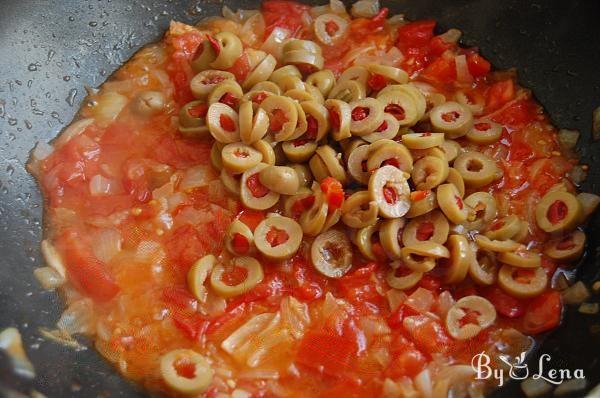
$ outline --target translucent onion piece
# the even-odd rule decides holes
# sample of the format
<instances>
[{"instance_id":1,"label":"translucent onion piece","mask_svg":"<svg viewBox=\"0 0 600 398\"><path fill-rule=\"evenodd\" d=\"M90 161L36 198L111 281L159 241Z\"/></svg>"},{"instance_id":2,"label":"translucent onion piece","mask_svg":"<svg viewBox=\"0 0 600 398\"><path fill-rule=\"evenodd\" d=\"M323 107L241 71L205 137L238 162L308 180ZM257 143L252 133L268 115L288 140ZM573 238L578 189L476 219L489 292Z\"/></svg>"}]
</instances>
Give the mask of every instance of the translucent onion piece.
<instances>
[{"instance_id":1,"label":"translucent onion piece","mask_svg":"<svg viewBox=\"0 0 600 398\"><path fill-rule=\"evenodd\" d=\"M42 160L46 158L52 154L54 150L53 146L50 145L45 142L41 141L39 141L36 145L32 153L33 158L36 160Z\"/></svg>"},{"instance_id":2,"label":"translucent onion piece","mask_svg":"<svg viewBox=\"0 0 600 398\"><path fill-rule=\"evenodd\" d=\"M49 290L54 289L64 284L66 280L53 269L49 267L39 267L41 268L36 268L33 272L36 278L43 287L45 289Z\"/></svg>"},{"instance_id":3,"label":"translucent onion piece","mask_svg":"<svg viewBox=\"0 0 600 398\"><path fill-rule=\"evenodd\" d=\"M0 332L0 349L5 351L10 357L14 372L24 377L31 379L35 378L35 370L33 365L28 358L24 349L20 332L15 327L9 327Z\"/></svg>"},{"instance_id":4,"label":"translucent onion piece","mask_svg":"<svg viewBox=\"0 0 600 398\"><path fill-rule=\"evenodd\" d=\"M379 5L379 0L359 0L352 5L351 12L352 16L356 17L371 18L375 16L379 11L380 6Z\"/></svg>"},{"instance_id":5,"label":"translucent onion piece","mask_svg":"<svg viewBox=\"0 0 600 398\"><path fill-rule=\"evenodd\" d=\"M89 186L90 194L94 196L114 195L119 193L122 191L120 183L117 181L103 176L98 174L93 176L90 180Z\"/></svg>"},{"instance_id":6,"label":"translucent onion piece","mask_svg":"<svg viewBox=\"0 0 600 398\"><path fill-rule=\"evenodd\" d=\"M93 234L93 242L92 249L96 257L103 262L109 262L115 255L121 251L121 235L119 231L113 228L105 228L107 229L102 229Z\"/></svg>"},{"instance_id":7,"label":"translucent onion piece","mask_svg":"<svg viewBox=\"0 0 600 398\"><path fill-rule=\"evenodd\" d=\"M202 165L192 167L186 170L185 174L179 186L180 190L186 191L195 188L207 186L212 179L216 178L210 166Z\"/></svg>"},{"instance_id":8,"label":"translucent onion piece","mask_svg":"<svg viewBox=\"0 0 600 398\"><path fill-rule=\"evenodd\" d=\"M101 126L106 126L116 119L122 110L127 104L129 100L125 96L112 91L101 93L95 100L92 106L92 113L97 122Z\"/></svg>"},{"instance_id":9,"label":"translucent onion piece","mask_svg":"<svg viewBox=\"0 0 600 398\"><path fill-rule=\"evenodd\" d=\"M466 57L463 53L463 55L459 55L455 57L455 62L457 78L458 82L466 84L469 84L473 82L473 78L468 69L467 60L466 62Z\"/></svg>"},{"instance_id":10,"label":"translucent onion piece","mask_svg":"<svg viewBox=\"0 0 600 398\"><path fill-rule=\"evenodd\" d=\"M43 240L41 244L41 251L47 265L56 271L61 277L66 278L66 269L62 258L59 253L51 243L47 240Z\"/></svg>"},{"instance_id":11,"label":"translucent onion piece","mask_svg":"<svg viewBox=\"0 0 600 398\"><path fill-rule=\"evenodd\" d=\"M90 299L86 298L74 302L68 306L68 308L63 312L56 325L59 330L69 335L78 334L90 334L95 332L95 321L93 305L92 301Z\"/></svg>"}]
</instances>

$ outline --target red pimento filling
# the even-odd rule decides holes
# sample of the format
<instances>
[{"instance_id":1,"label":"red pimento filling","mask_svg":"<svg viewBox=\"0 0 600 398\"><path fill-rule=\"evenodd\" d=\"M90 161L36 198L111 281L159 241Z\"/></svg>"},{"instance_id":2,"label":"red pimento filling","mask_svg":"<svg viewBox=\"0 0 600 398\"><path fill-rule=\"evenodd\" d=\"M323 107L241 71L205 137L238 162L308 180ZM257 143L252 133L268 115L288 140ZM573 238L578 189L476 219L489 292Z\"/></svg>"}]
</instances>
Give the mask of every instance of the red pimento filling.
<instances>
[{"instance_id":1,"label":"red pimento filling","mask_svg":"<svg viewBox=\"0 0 600 398\"><path fill-rule=\"evenodd\" d=\"M568 213L568 207L563 201L557 200L552 203L548 209L547 213L547 217L550 222L554 225L565 219Z\"/></svg>"},{"instance_id":2,"label":"red pimento filling","mask_svg":"<svg viewBox=\"0 0 600 398\"><path fill-rule=\"evenodd\" d=\"M490 123L482 122L480 123L476 123L474 126L475 130L483 132L489 130L491 127Z\"/></svg>"},{"instance_id":3,"label":"red pimento filling","mask_svg":"<svg viewBox=\"0 0 600 398\"><path fill-rule=\"evenodd\" d=\"M376 132L381 132L385 131L388 127L388 125L387 121L384 120L381 124L375 131Z\"/></svg>"},{"instance_id":4,"label":"red pimento filling","mask_svg":"<svg viewBox=\"0 0 600 398\"><path fill-rule=\"evenodd\" d=\"M328 108L328 113L330 118L330 122L334 130L339 130L340 126L340 117L333 107L329 107L331 108Z\"/></svg>"},{"instance_id":5,"label":"red pimento filling","mask_svg":"<svg viewBox=\"0 0 600 398\"><path fill-rule=\"evenodd\" d=\"M434 224L430 221L426 221L419 224L416 231L416 236L417 240L422 241L426 241L430 239L433 235L435 230Z\"/></svg>"},{"instance_id":6,"label":"red pimento filling","mask_svg":"<svg viewBox=\"0 0 600 398\"><path fill-rule=\"evenodd\" d=\"M245 158L249 157L249 153L247 151L240 149L236 149L233 154L234 154L235 157L241 158Z\"/></svg>"},{"instance_id":7,"label":"red pimento filling","mask_svg":"<svg viewBox=\"0 0 600 398\"><path fill-rule=\"evenodd\" d=\"M260 182L258 173L256 173L248 177L246 181L246 185L252 195L256 198L260 198L265 196L271 191L267 188Z\"/></svg>"},{"instance_id":8,"label":"red pimento filling","mask_svg":"<svg viewBox=\"0 0 600 398\"><path fill-rule=\"evenodd\" d=\"M248 239L243 235L239 233L234 233L233 237L232 238L232 246L235 251L240 254L244 254L248 253L250 247Z\"/></svg>"},{"instance_id":9,"label":"red pimento filling","mask_svg":"<svg viewBox=\"0 0 600 398\"><path fill-rule=\"evenodd\" d=\"M311 208L313 205L315 201L315 195L311 195L299 200L298 200L293 204L291 208L292 213L296 218L300 215L305 211Z\"/></svg>"},{"instance_id":10,"label":"red pimento filling","mask_svg":"<svg viewBox=\"0 0 600 398\"><path fill-rule=\"evenodd\" d=\"M422 190L418 191L413 191L410 193L410 197L412 202L419 201L424 199L429 195L431 191L429 190Z\"/></svg>"},{"instance_id":11,"label":"red pimento filling","mask_svg":"<svg viewBox=\"0 0 600 398\"><path fill-rule=\"evenodd\" d=\"M432 133L430 132L423 132L425 133L420 133L422 134L419 136L424 137L432 136Z\"/></svg>"},{"instance_id":12,"label":"red pimento filling","mask_svg":"<svg viewBox=\"0 0 600 398\"><path fill-rule=\"evenodd\" d=\"M279 132L282 128L284 124L288 122L287 114L281 109L277 108L272 111L269 120L269 129L274 132Z\"/></svg>"},{"instance_id":13,"label":"red pimento filling","mask_svg":"<svg viewBox=\"0 0 600 398\"><path fill-rule=\"evenodd\" d=\"M304 138L308 139L309 140L314 140L317 138L318 128L318 122L316 118L311 115L307 115L306 119L307 123L307 129L305 135L304 133Z\"/></svg>"},{"instance_id":14,"label":"red pimento filling","mask_svg":"<svg viewBox=\"0 0 600 398\"><path fill-rule=\"evenodd\" d=\"M219 102L227 105L233 108L237 107L239 100L232 94L228 92L219 98Z\"/></svg>"},{"instance_id":15,"label":"red pimento filling","mask_svg":"<svg viewBox=\"0 0 600 398\"><path fill-rule=\"evenodd\" d=\"M460 114L456 111L451 111L453 112L448 112L441 115L441 117L444 121L449 123L454 122L460 117Z\"/></svg>"},{"instance_id":16,"label":"red pimento filling","mask_svg":"<svg viewBox=\"0 0 600 398\"><path fill-rule=\"evenodd\" d=\"M300 138L293 141L293 146L295 147L299 147L305 145L310 142L312 141L312 140L305 138Z\"/></svg>"},{"instance_id":17,"label":"red pimento filling","mask_svg":"<svg viewBox=\"0 0 600 398\"><path fill-rule=\"evenodd\" d=\"M397 168L400 168L400 164L397 158L392 158L385 160L382 164L383 166L388 165L390 165Z\"/></svg>"},{"instance_id":18,"label":"red pimento filling","mask_svg":"<svg viewBox=\"0 0 600 398\"><path fill-rule=\"evenodd\" d=\"M398 120L400 121L404 120L406 116L404 108L398 104L388 104L384 109L385 112L389 113L393 116Z\"/></svg>"},{"instance_id":19,"label":"red pimento filling","mask_svg":"<svg viewBox=\"0 0 600 398\"><path fill-rule=\"evenodd\" d=\"M220 124L222 128L226 131L231 132L235 131L236 129L235 121L229 116L225 114L221 114L219 118Z\"/></svg>"},{"instance_id":20,"label":"red pimento filling","mask_svg":"<svg viewBox=\"0 0 600 398\"><path fill-rule=\"evenodd\" d=\"M335 22L331 20L325 23L325 29L326 33L330 36L334 36L336 32L340 31L339 30L339 27L336 22Z\"/></svg>"},{"instance_id":21,"label":"red pimento filling","mask_svg":"<svg viewBox=\"0 0 600 398\"><path fill-rule=\"evenodd\" d=\"M569 250L574 248L575 247L575 243L573 241L572 236L568 236L563 239L556 244L556 248L559 250Z\"/></svg>"},{"instance_id":22,"label":"red pimento filling","mask_svg":"<svg viewBox=\"0 0 600 398\"><path fill-rule=\"evenodd\" d=\"M369 115L371 110L367 107L355 107L352 111L351 116L352 114L352 120L355 121L360 121L366 119Z\"/></svg>"},{"instance_id":23,"label":"red pimento filling","mask_svg":"<svg viewBox=\"0 0 600 398\"><path fill-rule=\"evenodd\" d=\"M386 80L388 79L383 76L378 74L371 74L367 82L368 86L374 91L379 91L386 87L388 81Z\"/></svg>"},{"instance_id":24,"label":"red pimento filling","mask_svg":"<svg viewBox=\"0 0 600 398\"><path fill-rule=\"evenodd\" d=\"M214 51L218 55L220 54L221 48L220 43L211 35L207 35L206 37Z\"/></svg>"},{"instance_id":25,"label":"red pimento filling","mask_svg":"<svg viewBox=\"0 0 600 398\"><path fill-rule=\"evenodd\" d=\"M266 237L267 242L269 243L271 247L275 247L285 243L289 240L289 234L285 230L276 228L277 227L271 227L269 231L267 232Z\"/></svg>"},{"instance_id":26,"label":"red pimento filling","mask_svg":"<svg viewBox=\"0 0 600 398\"><path fill-rule=\"evenodd\" d=\"M392 205L396 203L398 199L398 195L396 190L392 187L391 187L387 185L383 187L383 195L385 200L388 204Z\"/></svg>"},{"instance_id":27,"label":"red pimento filling","mask_svg":"<svg viewBox=\"0 0 600 398\"><path fill-rule=\"evenodd\" d=\"M215 85L224 81L225 79L225 77L220 75L214 75L210 76L207 76L203 81L204 84L207 85Z\"/></svg>"},{"instance_id":28,"label":"red pimento filling","mask_svg":"<svg viewBox=\"0 0 600 398\"><path fill-rule=\"evenodd\" d=\"M179 359L172 364L178 376L188 379L193 379L195 376L196 368L195 364L187 359Z\"/></svg>"},{"instance_id":29,"label":"red pimento filling","mask_svg":"<svg viewBox=\"0 0 600 398\"><path fill-rule=\"evenodd\" d=\"M505 224L506 223L502 220L499 220L492 224L492 225L490 228L491 231L496 231L503 227Z\"/></svg>"},{"instance_id":30,"label":"red pimento filling","mask_svg":"<svg viewBox=\"0 0 600 398\"><path fill-rule=\"evenodd\" d=\"M462 210L464 206L463 203L462 199L458 196L456 195L454 196L456 203L456 204L460 211L461 210Z\"/></svg>"},{"instance_id":31,"label":"red pimento filling","mask_svg":"<svg viewBox=\"0 0 600 398\"><path fill-rule=\"evenodd\" d=\"M261 104L268 95L266 92L260 92L258 93L252 97L252 99L253 103L257 104Z\"/></svg>"}]
</instances>

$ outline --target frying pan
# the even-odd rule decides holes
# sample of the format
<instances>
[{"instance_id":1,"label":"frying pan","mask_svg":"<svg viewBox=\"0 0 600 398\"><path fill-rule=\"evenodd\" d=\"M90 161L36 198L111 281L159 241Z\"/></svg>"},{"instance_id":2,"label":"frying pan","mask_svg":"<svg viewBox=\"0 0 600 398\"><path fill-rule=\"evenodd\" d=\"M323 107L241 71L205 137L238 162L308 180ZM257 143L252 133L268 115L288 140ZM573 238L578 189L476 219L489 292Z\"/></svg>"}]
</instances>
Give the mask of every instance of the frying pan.
<instances>
[{"instance_id":1,"label":"frying pan","mask_svg":"<svg viewBox=\"0 0 600 398\"><path fill-rule=\"evenodd\" d=\"M85 95L84 85L98 86L142 45L160 38L172 18L191 24L203 16L219 14L223 1L81 0L3 0L0 15L0 327L16 326L21 331L27 351L37 370L37 379L26 381L12 373L6 357L0 353L0 396L21 396L35 389L50 397L88 397L92 396L127 397L145 396L141 390L123 379L92 349L75 351L41 339L37 329L54 325L61 312L62 303L54 292L45 292L33 278L32 269L42 264L39 247L43 229L42 219L43 201L34 180L24 169L30 150L38 140L50 141L72 119ZM483 0L402 0L382 2L394 13L404 12L411 19L435 18L443 31L454 26L463 31L463 44L480 47L484 56L498 68L517 67L521 84L532 89L558 126L580 130L583 134L580 144L582 159L592 167L583 190L598 193L600 182L600 146L590 141L591 113L600 103L600 22L600 2L588 0L555 1ZM565 313L562 327L547 336L531 358L530 366L533 371L541 353L549 353L553 360L547 367L584 370L589 388L600 382L600 334L590 334L591 325L598 322L598 316L582 315L570 307ZM599 277L597 252L600 247L599 220L597 215L588 228L589 251L576 275L590 283ZM497 397L518 397L521 391L515 382L493 394ZM235 0L224 2L232 8L257 8L259 1Z\"/></svg>"}]
</instances>

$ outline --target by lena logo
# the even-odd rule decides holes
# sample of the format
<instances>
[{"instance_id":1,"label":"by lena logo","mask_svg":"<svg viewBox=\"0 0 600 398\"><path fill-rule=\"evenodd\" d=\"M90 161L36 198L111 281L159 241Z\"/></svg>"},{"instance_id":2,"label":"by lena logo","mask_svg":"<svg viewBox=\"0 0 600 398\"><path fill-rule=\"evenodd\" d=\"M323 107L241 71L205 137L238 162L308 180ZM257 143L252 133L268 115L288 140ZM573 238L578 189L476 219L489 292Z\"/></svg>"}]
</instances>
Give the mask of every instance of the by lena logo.
<instances>
[{"instance_id":1,"label":"by lena logo","mask_svg":"<svg viewBox=\"0 0 600 398\"><path fill-rule=\"evenodd\" d=\"M561 369L547 368L548 363L551 359L550 354L542 354L539 359L537 373L530 374L529 367L525 362L526 356L526 352L522 352L519 356L515 357L514 361L510 361L509 357L501 354L498 358L508 366L508 377L513 380L523 380L529 377L536 379L542 379L551 384L558 385L567 380L574 379L585 379L583 369L577 369L573 372L568 369ZM490 358L484 351L472 357L471 365L476 374L476 379L481 380L485 380L492 379L497 381L499 388L505 383L505 373L503 369L490 367L491 362Z\"/></svg>"}]
</instances>

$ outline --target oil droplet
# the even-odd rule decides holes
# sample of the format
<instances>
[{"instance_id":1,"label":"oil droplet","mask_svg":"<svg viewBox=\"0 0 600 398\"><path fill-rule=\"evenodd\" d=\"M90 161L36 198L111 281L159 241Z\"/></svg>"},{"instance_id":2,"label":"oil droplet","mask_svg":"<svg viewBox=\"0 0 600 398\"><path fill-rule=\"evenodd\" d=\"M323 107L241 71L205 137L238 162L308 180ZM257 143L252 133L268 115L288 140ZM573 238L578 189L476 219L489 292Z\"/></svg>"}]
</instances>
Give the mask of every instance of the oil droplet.
<instances>
[{"instance_id":1,"label":"oil droplet","mask_svg":"<svg viewBox=\"0 0 600 398\"><path fill-rule=\"evenodd\" d=\"M89 21L89 26L91 27L95 27L99 24L95 21L91 21L90 23Z\"/></svg>"},{"instance_id":2,"label":"oil droplet","mask_svg":"<svg viewBox=\"0 0 600 398\"><path fill-rule=\"evenodd\" d=\"M52 112L51 112L50 116L55 119L60 123L62 124L63 123L59 116L58 112L54 111Z\"/></svg>"},{"instance_id":3,"label":"oil droplet","mask_svg":"<svg viewBox=\"0 0 600 398\"><path fill-rule=\"evenodd\" d=\"M74 88L69 91L68 95L65 100L69 106L73 106L74 104L75 99L77 95L77 89Z\"/></svg>"},{"instance_id":4,"label":"oil droplet","mask_svg":"<svg viewBox=\"0 0 600 398\"><path fill-rule=\"evenodd\" d=\"M28 80L27 85L28 88L31 88L32 86L33 80Z\"/></svg>"},{"instance_id":5,"label":"oil droplet","mask_svg":"<svg viewBox=\"0 0 600 398\"><path fill-rule=\"evenodd\" d=\"M75 21L75 17L74 16L70 16L69 15L68 20L71 22Z\"/></svg>"},{"instance_id":6,"label":"oil droplet","mask_svg":"<svg viewBox=\"0 0 600 398\"><path fill-rule=\"evenodd\" d=\"M63 80L66 82L70 81L71 79L71 77L67 75L68 76L63 76Z\"/></svg>"},{"instance_id":7,"label":"oil droplet","mask_svg":"<svg viewBox=\"0 0 600 398\"><path fill-rule=\"evenodd\" d=\"M30 121L25 119L24 122L25 125L27 129L31 130L32 129L32 125Z\"/></svg>"},{"instance_id":8,"label":"oil droplet","mask_svg":"<svg viewBox=\"0 0 600 398\"><path fill-rule=\"evenodd\" d=\"M8 120L8 124L12 126L16 125L17 123L17 119L15 118L10 117Z\"/></svg>"},{"instance_id":9,"label":"oil droplet","mask_svg":"<svg viewBox=\"0 0 600 398\"><path fill-rule=\"evenodd\" d=\"M8 165L6 168L6 172L9 177L13 175L15 170L13 166L12 165Z\"/></svg>"},{"instance_id":10,"label":"oil droplet","mask_svg":"<svg viewBox=\"0 0 600 398\"><path fill-rule=\"evenodd\" d=\"M38 63L32 63L28 65L28 71L37 71L38 69L41 65Z\"/></svg>"}]
</instances>

